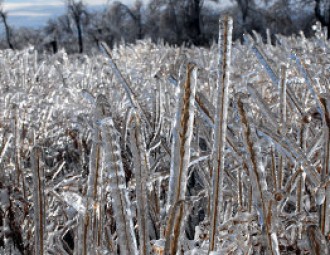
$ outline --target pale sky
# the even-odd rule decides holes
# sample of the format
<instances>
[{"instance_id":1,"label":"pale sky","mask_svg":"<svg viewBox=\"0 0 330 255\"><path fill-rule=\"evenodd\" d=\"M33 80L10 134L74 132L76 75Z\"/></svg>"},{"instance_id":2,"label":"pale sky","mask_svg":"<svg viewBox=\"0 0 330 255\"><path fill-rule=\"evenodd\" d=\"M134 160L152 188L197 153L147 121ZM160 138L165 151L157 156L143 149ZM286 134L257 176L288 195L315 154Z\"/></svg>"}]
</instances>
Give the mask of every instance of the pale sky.
<instances>
[{"instance_id":1,"label":"pale sky","mask_svg":"<svg viewBox=\"0 0 330 255\"><path fill-rule=\"evenodd\" d=\"M64 0L31 0L27 1L21 0L4 0L4 8L8 13L8 20L11 26L20 27L20 26L31 27L38 27L42 26L46 23L49 18L55 17L61 15L65 13L65 7ZM84 1L89 7L94 9L101 8L106 4L107 4L108 0L86 0ZM128 4L134 2L134 0L122 0L123 3Z\"/></svg>"}]
</instances>

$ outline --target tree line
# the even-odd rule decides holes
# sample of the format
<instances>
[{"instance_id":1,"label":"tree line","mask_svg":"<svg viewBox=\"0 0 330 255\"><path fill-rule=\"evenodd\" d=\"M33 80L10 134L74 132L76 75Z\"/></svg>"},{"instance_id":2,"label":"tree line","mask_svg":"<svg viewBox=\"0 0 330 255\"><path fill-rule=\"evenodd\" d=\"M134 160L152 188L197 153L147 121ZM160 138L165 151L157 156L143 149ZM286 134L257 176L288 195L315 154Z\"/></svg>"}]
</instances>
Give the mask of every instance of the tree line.
<instances>
[{"instance_id":1,"label":"tree line","mask_svg":"<svg viewBox=\"0 0 330 255\"><path fill-rule=\"evenodd\" d=\"M3 5L0 1L0 20L3 24L4 32L0 40L0 48L20 49L32 44L37 49L56 53L60 48L64 48L68 53L90 53L93 48L97 47L100 41L104 41L111 47L123 42L128 43L133 43L137 40L148 38L155 42L161 41L172 45L201 46L208 46L217 40L218 23L219 15L230 14L234 19L234 39L242 39L243 34L255 31L265 38L267 28L274 40L274 34L290 35L294 33L299 34L302 30L307 37L313 34L311 27L318 20L323 27L330 28L330 1L324 0L231 0L225 5L223 0L152 0L145 4L141 1L137 0L131 5L126 5L118 1L108 3L103 10L93 11L81 0L65 0L66 12L61 16L51 19L43 26L37 29L23 28L13 28L8 22L8 13L3 9Z\"/></svg>"}]
</instances>

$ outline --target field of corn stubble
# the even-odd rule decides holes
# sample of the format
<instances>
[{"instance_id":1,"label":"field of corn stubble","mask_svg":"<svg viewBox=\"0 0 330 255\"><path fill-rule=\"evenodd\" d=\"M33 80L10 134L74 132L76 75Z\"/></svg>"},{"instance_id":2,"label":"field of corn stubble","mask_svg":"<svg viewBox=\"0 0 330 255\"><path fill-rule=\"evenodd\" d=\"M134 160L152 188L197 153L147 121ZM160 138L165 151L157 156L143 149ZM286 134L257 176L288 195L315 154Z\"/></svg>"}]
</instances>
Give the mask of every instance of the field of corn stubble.
<instances>
[{"instance_id":1,"label":"field of corn stubble","mask_svg":"<svg viewBox=\"0 0 330 255\"><path fill-rule=\"evenodd\" d=\"M276 46L262 42L260 35L245 36L245 43L232 42L232 19L225 18L220 21L219 42L208 49L198 48L171 47L146 41L109 50L105 44L101 44L101 52L91 56L78 55L68 56L64 51L53 55L41 54L30 48L18 52L7 50L0 53L0 254L74 254L78 255L109 254L140 255L153 254L241 254L300 254L329 255L330 220L330 44L324 31L315 25L315 37L308 39L301 35L288 38L277 36Z\"/></svg>"}]
</instances>

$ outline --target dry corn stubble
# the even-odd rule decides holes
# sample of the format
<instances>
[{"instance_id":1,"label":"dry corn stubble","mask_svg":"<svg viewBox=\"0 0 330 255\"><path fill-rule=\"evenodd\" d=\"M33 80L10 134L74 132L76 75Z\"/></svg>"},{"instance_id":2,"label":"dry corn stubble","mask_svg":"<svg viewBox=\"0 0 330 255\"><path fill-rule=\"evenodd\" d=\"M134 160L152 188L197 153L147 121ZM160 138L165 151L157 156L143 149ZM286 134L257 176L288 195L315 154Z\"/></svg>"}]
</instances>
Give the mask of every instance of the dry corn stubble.
<instances>
[{"instance_id":1,"label":"dry corn stubble","mask_svg":"<svg viewBox=\"0 0 330 255\"><path fill-rule=\"evenodd\" d=\"M18 52L1 50L0 89L0 190L0 252L7 254L147 254L209 254L277 254L329 254L329 206L330 202L329 151L329 43L320 32L317 38L301 39L295 36L289 37L277 36L279 42L276 47L248 37L248 43L231 42L228 28L221 28L220 47L215 44L208 48L175 48L146 41L113 49L104 48L107 56L97 55L83 59L60 52L53 56L34 53L29 49ZM186 74L180 66L186 67L186 62L195 63L196 67L188 66Z\"/></svg>"}]
</instances>

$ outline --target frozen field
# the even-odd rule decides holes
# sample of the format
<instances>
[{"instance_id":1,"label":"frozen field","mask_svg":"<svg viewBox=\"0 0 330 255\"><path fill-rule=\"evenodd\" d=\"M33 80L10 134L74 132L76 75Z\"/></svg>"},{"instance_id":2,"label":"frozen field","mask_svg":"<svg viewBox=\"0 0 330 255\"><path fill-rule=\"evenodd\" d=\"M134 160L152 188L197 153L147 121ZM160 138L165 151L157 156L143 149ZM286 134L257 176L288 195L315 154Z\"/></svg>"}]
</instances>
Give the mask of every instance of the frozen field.
<instances>
[{"instance_id":1,"label":"frozen field","mask_svg":"<svg viewBox=\"0 0 330 255\"><path fill-rule=\"evenodd\" d=\"M301 36L286 38L278 35L276 46L262 43L259 36L247 37L244 46L239 42L230 43L230 21L226 20L222 23L220 47L215 43L211 48L176 48L142 41L134 45L121 46L92 56L68 55L63 51L53 55L38 54L33 48L18 52L0 51L0 254L258 254L329 254L330 220L330 44L321 30L316 26L316 36L310 40Z\"/></svg>"}]
</instances>

